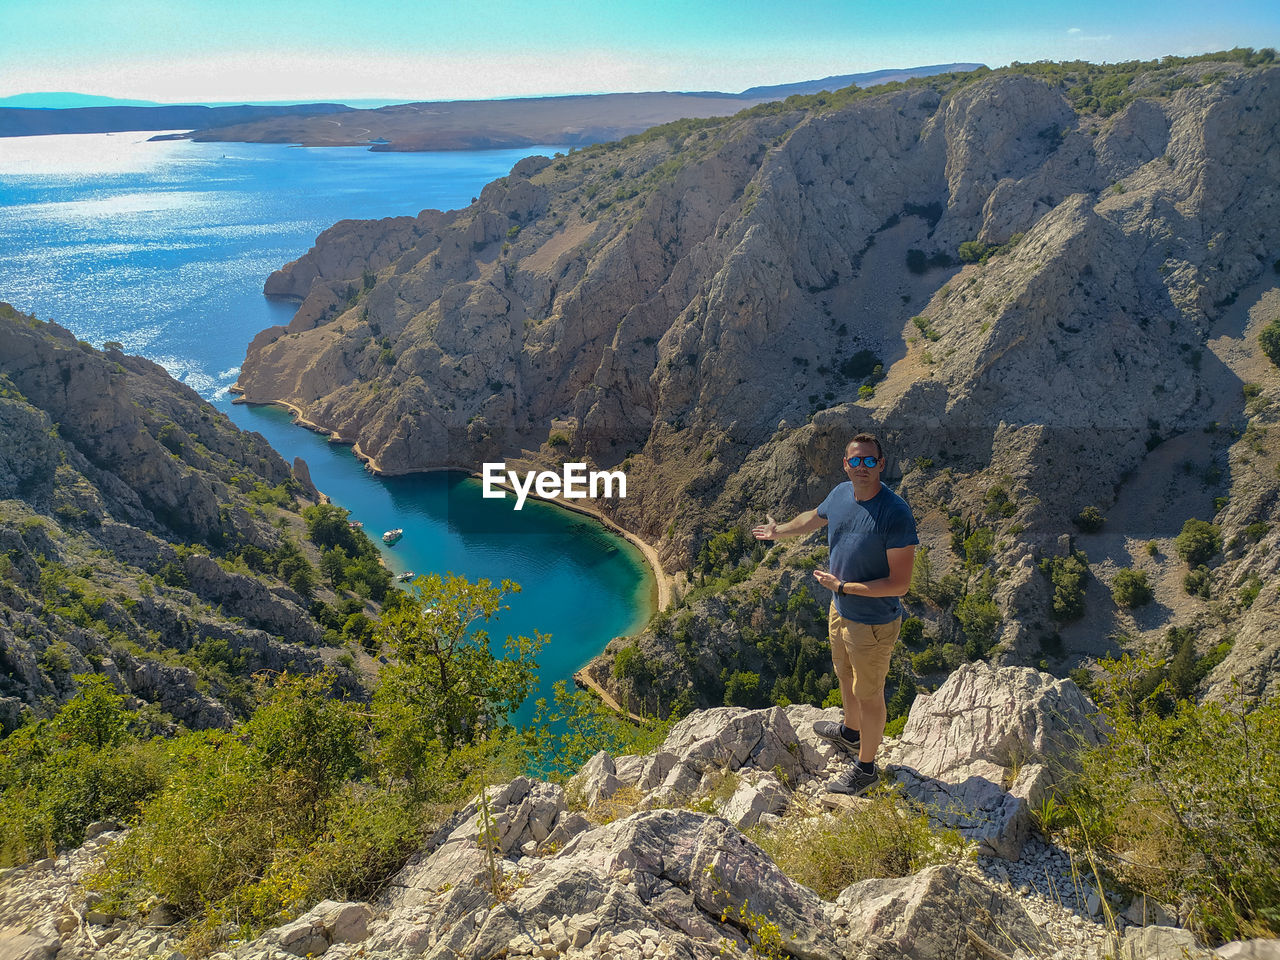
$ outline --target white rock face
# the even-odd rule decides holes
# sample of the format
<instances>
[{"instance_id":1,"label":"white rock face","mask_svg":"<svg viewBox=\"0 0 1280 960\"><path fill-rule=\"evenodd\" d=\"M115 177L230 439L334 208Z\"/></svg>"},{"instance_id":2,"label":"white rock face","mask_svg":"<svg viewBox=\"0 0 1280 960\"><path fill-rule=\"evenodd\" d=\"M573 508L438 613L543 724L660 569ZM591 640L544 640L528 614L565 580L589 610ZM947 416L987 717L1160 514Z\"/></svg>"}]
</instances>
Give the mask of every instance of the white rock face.
<instances>
[{"instance_id":1,"label":"white rock face","mask_svg":"<svg viewBox=\"0 0 1280 960\"><path fill-rule=\"evenodd\" d=\"M760 822L761 817L767 814L779 814L787 808L791 794L772 773L762 773L749 779L743 778L732 795L719 809L719 814L740 830L746 830Z\"/></svg>"},{"instance_id":2,"label":"white rock face","mask_svg":"<svg viewBox=\"0 0 1280 960\"><path fill-rule=\"evenodd\" d=\"M600 751L589 760L569 782L568 787L569 793L579 795L588 806L593 806L613 795L620 785L613 758L605 751Z\"/></svg>"},{"instance_id":3,"label":"white rock face","mask_svg":"<svg viewBox=\"0 0 1280 960\"><path fill-rule=\"evenodd\" d=\"M1062 680L1026 667L994 668L982 660L960 666L935 694L917 696L900 742L885 754L907 792L929 806L940 821L959 828L964 835L977 841L983 850L1016 861L1030 829L1029 804L1038 803L1074 750L1102 743L1096 709L1071 680Z\"/></svg>"},{"instance_id":4,"label":"white rock face","mask_svg":"<svg viewBox=\"0 0 1280 960\"><path fill-rule=\"evenodd\" d=\"M840 894L836 902L849 916L849 942L860 946L859 958L901 958L965 956L972 947L971 933L1010 955L1020 950L1035 957L1052 948L1015 899L996 892L954 867L939 865L902 880L869 880L851 885Z\"/></svg>"}]
</instances>

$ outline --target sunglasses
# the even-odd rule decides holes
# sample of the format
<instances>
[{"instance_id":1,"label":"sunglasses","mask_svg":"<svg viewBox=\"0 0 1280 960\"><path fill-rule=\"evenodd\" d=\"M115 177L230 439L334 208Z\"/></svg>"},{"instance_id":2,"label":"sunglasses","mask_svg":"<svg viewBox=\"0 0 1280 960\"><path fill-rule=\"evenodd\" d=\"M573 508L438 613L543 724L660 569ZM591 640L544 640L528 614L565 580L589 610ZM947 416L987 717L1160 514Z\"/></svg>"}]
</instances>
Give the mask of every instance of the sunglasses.
<instances>
[{"instance_id":1,"label":"sunglasses","mask_svg":"<svg viewBox=\"0 0 1280 960\"><path fill-rule=\"evenodd\" d=\"M860 457L855 456L846 458L846 462L850 468L856 468L863 465L869 469L873 469L878 466L880 459L875 456L870 456Z\"/></svg>"}]
</instances>

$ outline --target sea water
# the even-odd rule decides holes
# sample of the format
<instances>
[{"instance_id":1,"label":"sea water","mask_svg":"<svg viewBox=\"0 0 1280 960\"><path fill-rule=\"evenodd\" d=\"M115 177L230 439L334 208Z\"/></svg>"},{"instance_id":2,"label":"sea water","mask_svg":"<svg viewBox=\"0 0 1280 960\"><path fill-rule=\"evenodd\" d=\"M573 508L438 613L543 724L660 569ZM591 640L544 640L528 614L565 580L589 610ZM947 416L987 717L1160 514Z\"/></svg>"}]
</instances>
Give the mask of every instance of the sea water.
<instances>
[{"instance_id":1,"label":"sea water","mask_svg":"<svg viewBox=\"0 0 1280 960\"><path fill-rule=\"evenodd\" d=\"M454 472L379 479L366 472L348 450L294 425L279 409L230 405L228 394L251 337L267 326L289 322L296 305L265 299L261 286L269 273L306 252L319 232L341 219L415 215L424 208L458 209L527 154L554 154L556 147L445 153L374 153L365 149L151 140L151 132L0 139L0 298L27 312L56 321L97 346L110 340L154 360L229 414L241 428L260 431L286 459L306 458L316 485L356 518L376 541L384 529L403 527L405 539L383 551L393 571L452 572L474 579L513 580L523 588L489 630L499 641L508 634L551 634L540 658L540 695L548 695L554 680L567 679L612 637L636 630L652 610L654 581L638 550L594 521L558 508L532 502L517 514L506 501L482 500L479 482Z\"/></svg>"}]
</instances>

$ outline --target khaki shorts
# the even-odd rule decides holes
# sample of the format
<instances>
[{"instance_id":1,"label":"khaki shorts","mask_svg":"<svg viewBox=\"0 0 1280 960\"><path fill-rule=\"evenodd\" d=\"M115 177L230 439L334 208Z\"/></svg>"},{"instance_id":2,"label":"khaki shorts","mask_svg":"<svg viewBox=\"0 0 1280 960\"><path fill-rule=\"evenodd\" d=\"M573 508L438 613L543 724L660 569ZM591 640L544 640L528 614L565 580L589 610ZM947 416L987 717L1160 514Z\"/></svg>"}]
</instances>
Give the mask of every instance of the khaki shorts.
<instances>
[{"instance_id":1,"label":"khaki shorts","mask_svg":"<svg viewBox=\"0 0 1280 960\"><path fill-rule=\"evenodd\" d=\"M852 672L854 696L859 699L871 698L883 693L894 647L898 639L901 617L885 624L863 624L841 617L833 601L829 610L829 638L831 643L833 662L838 676L845 671Z\"/></svg>"}]
</instances>

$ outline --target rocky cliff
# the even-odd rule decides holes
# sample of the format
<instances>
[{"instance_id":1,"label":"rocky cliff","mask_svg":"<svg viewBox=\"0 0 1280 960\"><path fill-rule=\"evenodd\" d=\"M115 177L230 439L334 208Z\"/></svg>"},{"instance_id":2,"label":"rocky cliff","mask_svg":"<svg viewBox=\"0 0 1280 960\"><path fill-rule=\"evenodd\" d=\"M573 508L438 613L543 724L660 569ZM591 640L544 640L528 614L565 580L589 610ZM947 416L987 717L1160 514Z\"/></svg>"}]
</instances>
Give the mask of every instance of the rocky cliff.
<instances>
[{"instance_id":1,"label":"rocky cliff","mask_svg":"<svg viewBox=\"0 0 1280 960\"><path fill-rule=\"evenodd\" d=\"M243 432L157 365L111 346L99 352L54 323L45 324L0 303L0 658L0 721L7 732L30 710L42 715L75 692L74 674L96 672L108 674L117 688L159 708L155 722L225 727L244 698L246 674L256 669L318 670L322 632L303 598L272 569L250 569L243 557L267 557L288 533L300 540L304 486L260 435Z\"/></svg>"},{"instance_id":2,"label":"rocky cliff","mask_svg":"<svg viewBox=\"0 0 1280 960\"><path fill-rule=\"evenodd\" d=\"M268 291L303 299L291 325L262 332L248 350L239 386L249 400L287 402L389 474L496 459L583 460L628 472L628 499L598 504L620 524L656 543L668 568L686 570L713 533L773 511L778 517L811 506L838 480L839 450L852 432L872 428L890 442L892 476L915 506L938 575L953 571L964 583L935 617L942 640L956 623L953 604L977 584L998 606L1002 655L1023 660L1102 652L1119 632L1155 643L1169 624L1196 623L1202 653L1232 633L1251 689L1273 687L1276 640L1262 625L1274 610L1277 489L1273 402L1280 382L1257 348L1257 331L1276 314L1279 72L1264 55L1162 61L1109 72L1083 64L1035 65L785 101L722 119L682 122L562 157L525 159L464 210L372 223L341 223L268 282ZM1228 545L1204 595L1187 594L1172 540L1189 517L1218 520ZM1051 583L1037 563L1082 548L1091 572L1088 617L1054 620ZM1155 585L1155 605L1133 614L1111 602L1107 589L1120 568L1142 568ZM1103 530L1063 541L1086 506L1107 517ZM990 542L970 557L961 545L980 526ZM1251 576L1265 584L1247 605L1237 599Z\"/></svg>"}]
</instances>

